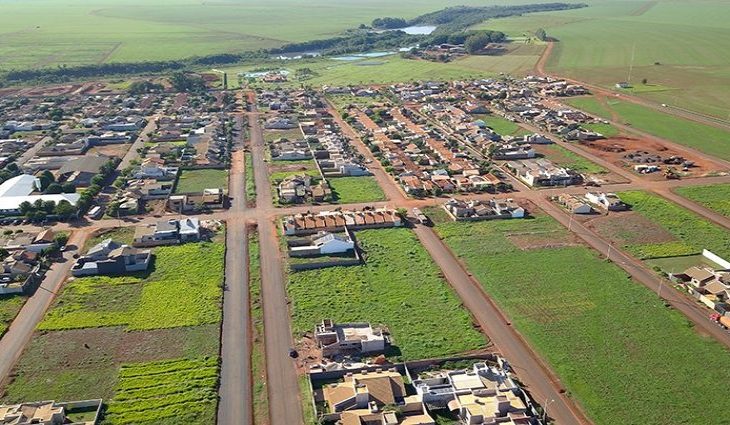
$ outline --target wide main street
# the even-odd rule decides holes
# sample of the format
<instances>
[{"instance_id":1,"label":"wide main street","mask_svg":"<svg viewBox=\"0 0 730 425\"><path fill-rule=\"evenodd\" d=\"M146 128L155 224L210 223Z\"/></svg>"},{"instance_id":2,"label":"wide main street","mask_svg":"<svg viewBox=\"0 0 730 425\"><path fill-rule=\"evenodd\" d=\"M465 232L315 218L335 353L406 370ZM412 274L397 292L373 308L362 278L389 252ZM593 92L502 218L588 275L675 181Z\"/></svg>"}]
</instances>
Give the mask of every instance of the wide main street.
<instances>
[{"instance_id":1,"label":"wide main street","mask_svg":"<svg viewBox=\"0 0 730 425\"><path fill-rule=\"evenodd\" d=\"M253 160L253 169L245 169L244 142L239 136L231 165L229 186L230 210L198 216L202 219L215 219L226 221L226 264L221 337L221 376L218 424L253 424L252 409L251 346L252 340L248 278L248 236L255 228L258 233L260 246L269 418L271 425L303 424L302 405L295 363L287 353L293 345L284 267L276 224L277 216L330 209L332 205L275 207L272 198L262 129L259 121L264 114L256 111L254 95L248 94L252 112L236 114L236 129L243 136L244 118L248 121L248 148ZM498 351L510 361L517 375L538 402L549 401L549 414L559 424L584 424L590 422L571 398L567 396L559 378L513 327L508 318L431 228L416 224L413 230L464 304ZM455 197L486 199L494 197L511 197L530 201L560 222L588 244L624 269L637 281L651 289L694 322L699 330L730 346L730 335L708 321L706 310L671 288L663 288L663 281L642 263L613 246L602 237L571 218L567 212L555 206L547 198L562 193L584 193L586 189L578 187L533 190L512 179L516 192L496 195L486 194ZM54 264L39 289L26 303L0 343L0 380L6 379L46 311L62 288L73 261L71 252L66 252L63 262ZM676 187L715 183L730 183L730 176L664 181L648 181L603 160L598 163L628 180L624 183L604 186L601 190L607 192L631 189L646 190L673 201L715 223L730 229L730 219L676 195L671 190ZM353 130L334 113L335 118L360 153L370 160L373 174L387 196L387 201L336 206L345 209L359 209L366 206L421 207L442 203L444 199L408 199L396 182L383 168ZM72 231L70 245L81 247L96 230L119 226L134 226L156 222L159 218L145 217L138 220L106 220L55 225L54 229ZM245 176L252 172L257 189L255 206L246 207Z\"/></svg>"}]
</instances>

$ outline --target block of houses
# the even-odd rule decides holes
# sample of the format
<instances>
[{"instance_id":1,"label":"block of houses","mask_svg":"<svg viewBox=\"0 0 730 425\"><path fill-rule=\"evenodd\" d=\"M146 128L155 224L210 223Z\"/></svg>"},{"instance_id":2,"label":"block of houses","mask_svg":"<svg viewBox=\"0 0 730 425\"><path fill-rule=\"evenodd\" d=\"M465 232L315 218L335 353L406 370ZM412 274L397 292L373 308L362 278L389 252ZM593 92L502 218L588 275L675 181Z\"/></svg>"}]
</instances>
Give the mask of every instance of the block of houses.
<instances>
[{"instance_id":1,"label":"block of houses","mask_svg":"<svg viewBox=\"0 0 730 425\"><path fill-rule=\"evenodd\" d=\"M115 242L111 239L106 239L90 249L86 255L78 258L72 268L72 275L77 276L104 275L119 275L143 271L148 269L151 259L151 250L140 250L134 247L127 245L121 245Z\"/></svg>"},{"instance_id":2,"label":"block of houses","mask_svg":"<svg viewBox=\"0 0 730 425\"><path fill-rule=\"evenodd\" d=\"M282 221L283 230L285 235L302 235L313 234L321 231L338 232L348 229L353 230L371 228L400 227L402 223L400 216L393 210L384 208L367 209L352 211L325 211L314 213L301 213L285 217Z\"/></svg>"},{"instance_id":3,"label":"block of houses","mask_svg":"<svg viewBox=\"0 0 730 425\"><path fill-rule=\"evenodd\" d=\"M530 401L502 366L501 362L497 365L490 365L484 362L477 362L469 369L451 371L431 372L413 379L413 385L424 403L433 406L442 406L457 414L464 424L535 424L537 419L534 415L535 411Z\"/></svg>"},{"instance_id":4,"label":"block of houses","mask_svg":"<svg viewBox=\"0 0 730 425\"><path fill-rule=\"evenodd\" d=\"M77 187L87 187L91 185L91 181L94 176L98 175L103 165L109 161L109 157L102 155L86 155L80 158L70 160L63 165L59 170L57 180L62 182L72 183Z\"/></svg>"},{"instance_id":5,"label":"block of houses","mask_svg":"<svg viewBox=\"0 0 730 425\"><path fill-rule=\"evenodd\" d=\"M452 198L442 205L446 211L453 220L481 220L496 219L519 218L524 218L526 210L511 199L492 199L487 201L475 200L460 200Z\"/></svg>"},{"instance_id":6,"label":"block of houses","mask_svg":"<svg viewBox=\"0 0 730 425\"><path fill-rule=\"evenodd\" d=\"M27 402L15 404L0 405L0 425L28 425L32 424L49 425L97 425L103 400L98 400L88 400L63 403L57 403L53 401ZM71 420L67 415L72 409L84 409L84 411L94 413L91 415L84 415L86 419L78 421Z\"/></svg>"},{"instance_id":7,"label":"block of houses","mask_svg":"<svg viewBox=\"0 0 730 425\"><path fill-rule=\"evenodd\" d=\"M564 186L581 183L582 179L580 175L569 169L556 166L550 161L541 157L540 159L531 159L515 161L510 161L504 165L522 181L531 186Z\"/></svg>"},{"instance_id":8,"label":"block of houses","mask_svg":"<svg viewBox=\"0 0 730 425\"><path fill-rule=\"evenodd\" d=\"M177 220L172 219L168 220L161 220L154 224L147 226L140 226L136 227L133 242L133 246L138 247L143 247L178 244L179 243L192 242L200 240L201 234L199 219L195 217L190 217Z\"/></svg>"},{"instance_id":9,"label":"block of houses","mask_svg":"<svg viewBox=\"0 0 730 425\"><path fill-rule=\"evenodd\" d=\"M331 384L323 388L323 396L329 414L338 417L337 423L343 425L360 425L364 424L393 425L435 425L435 421L431 418L419 396L407 396L402 376L394 370L377 370L372 372L364 371L357 373L349 373L343 378L343 382ZM389 409L383 410L384 406L392 406L398 409L398 414Z\"/></svg>"},{"instance_id":10,"label":"block of houses","mask_svg":"<svg viewBox=\"0 0 730 425\"><path fill-rule=\"evenodd\" d=\"M674 277L684 281L691 286L694 292L698 296L699 300L711 308L715 308L715 304L722 303L730 301L730 271L717 271L711 268L704 266L693 266L684 271L683 273L674 275Z\"/></svg>"},{"instance_id":11,"label":"block of houses","mask_svg":"<svg viewBox=\"0 0 730 425\"><path fill-rule=\"evenodd\" d=\"M179 167L164 166L164 160L152 158L145 158L140 166L132 174L133 178L138 179L170 180L174 180L177 176L179 171Z\"/></svg>"},{"instance_id":12,"label":"block of houses","mask_svg":"<svg viewBox=\"0 0 730 425\"><path fill-rule=\"evenodd\" d=\"M324 255L342 254L355 250L355 243L349 232L339 233L333 233L325 231L321 231L307 238L310 243L299 245L300 244L290 245L289 251L289 255L294 257Z\"/></svg>"},{"instance_id":13,"label":"block of houses","mask_svg":"<svg viewBox=\"0 0 730 425\"><path fill-rule=\"evenodd\" d=\"M324 319L321 323L316 326L314 332L315 340L324 357L331 357L341 355L346 355L359 354L370 355L379 354L385 351L387 341L381 329L374 328L368 323L344 323L338 324L330 319Z\"/></svg>"},{"instance_id":14,"label":"block of houses","mask_svg":"<svg viewBox=\"0 0 730 425\"><path fill-rule=\"evenodd\" d=\"M288 118L282 117L275 117L267 120L264 124L264 129L292 129L297 127L298 125L297 123Z\"/></svg>"}]
</instances>

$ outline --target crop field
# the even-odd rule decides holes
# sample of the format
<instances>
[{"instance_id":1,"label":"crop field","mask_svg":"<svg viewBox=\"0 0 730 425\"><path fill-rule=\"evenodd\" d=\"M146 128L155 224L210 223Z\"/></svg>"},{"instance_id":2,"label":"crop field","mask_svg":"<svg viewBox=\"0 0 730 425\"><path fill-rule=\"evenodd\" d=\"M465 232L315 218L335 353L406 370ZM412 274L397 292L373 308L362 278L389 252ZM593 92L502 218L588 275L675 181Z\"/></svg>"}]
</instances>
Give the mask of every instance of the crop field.
<instances>
[{"instance_id":1,"label":"crop field","mask_svg":"<svg viewBox=\"0 0 730 425\"><path fill-rule=\"evenodd\" d=\"M220 243L203 243L154 248L155 259L150 272L133 276L77 278L67 283L42 322L32 341L14 370L14 378L4 389L4 401L55 399L70 400L103 397L107 404L105 423L114 424L151 423L172 425L183 417L186 424L211 424L215 416L222 287L224 246Z\"/></svg>"},{"instance_id":2,"label":"crop field","mask_svg":"<svg viewBox=\"0 0 730 425\"><path fill-rule=\"evenodd\" d=\"M343 204L382 201L386 199L385 195L375 178L371 176L360 176L358 177L345 177L331 178L327 180L333 192L333 196L336 202Z\"/></svg>"},{"instance_id":3,"label":"crop field","mask_svg":"<svg viewBox=\"0 0 730 425\"><path fill-rule=\"evenodd\" d=\"M624 102L612 99L602 103L594 97L581 97L567 100L567 103L574 107L607 119L618 118L621 122L639 130L726 160L730 160L730 132L714 127L683 119L628 102Z\"/></svg>"},{"instance_id":4,"label":"crop field","mask_svg":"<svg viewBox=\"0 0 730 425\"><path fill-rule=\"evenodd\" d=\"M151 3L141 3L128 0L72 0L62 5L51 0L29 2L1 1L0 32L3 42L0 48L0 63L6 68L70 65L94 63L175 59L198 55L277 47L286 43L331 37L363 23L369 24L375 17L396 16L410 18L451 5L482 4L476 0L457 1L411 0L395 3L384 0L372 0L365 3L354 0L317 0L303 4L295 0L255 0L251 1L235 0L225 2L209 3L190 0L164 0Z\"/></svg>"},{"instance_id":5,"label":"crop field","mask_svg":"<svg viewBox=\"0 0 730 425\"><path fill-rule=\"evenodd\" d=\"M640 191L625 191L618 194L623 201L632 206L632 210L642 215L674 236L677 240L661 243L654 243L636 244L625 246L629 251L639 258L643 259L689 255L701 253L703 249L707 249L722 257L730 257L730 232L663 198Z\"/></svg>"},{"instance_id":6,"label":"crop field","mask_svg":"<svg viewBox=\"0 0 730 425\"><path fill-rule=\"evenodd\" d=\"M26 299L25 297L19 296L0 296L0 338L6 332L11 323L22 307Z\"/></svg>"},{"instance_id":7,"label":"crop field","mask_svg":"<svg viewBox=\"0 0 730 425\"><path fill-rule=\"evenodd\" d=\"M394 346L390 356L400 359L432 358L474 350L485 346L485 337L473 327L471 318L461 305L460 300L444 280L430 257L410 230L401 228L358 231L355 235L365 256L365 265L332 268L289 273L288 295L292 302L292 324L295 335L308 331L325 317L339 321L366 321L387 326L393 336Z\"/></svg>"},{"instance_id":8,"label":"crop field","mask_svg":"<svg viewBox=\"0 0 730 425\"><path fill-rule=\"evenodd\" d=\"M509 316L513 324L559 376L569 395L580 404L595 424L625 423L628 416L635 423L659 425L669 423L703 424L714 422L715 412L693 407L696 402L728 407L728 399L705 389L719 385L730 377L730 373L722 367L729 352L714 340L697 334L682 315L666 307L654 294L641 285L631 281L620 268L601 259L595 252L584 246L570 246L545 249L521 249L510 240L515 233L541 232L557 241L564 239L566 230L551 218L536 211L534 219L506 221L460 222L438 222L435 228L440 237L467 266L489 294ZM697 368L685 360L689 357L711 367ZM667 349L666 341L672 341L671 349Z\"/></svg>"},{"instance_id":9,"label":"crop field","mask_svg":"<svg viewBox=\"0 0 730 425\"><path fill-rule=\"evenodd\" d=\"M730 184L719 184L715 185L684 187L675 189L676 193L682 196L700 204L711 210L715 211L727 217L730 217Z\"/></svg>"},{"instance_id":10,"label":"crop field","mask_svg":"<svg viewBox=\"0 0 730 425\"><path fill-rule=\"evenodd\" d=\"M197 170L181 170L175 189L175 193L179 194L184 193L188 193L201 192L205 189L212 188L228 189L228 173L226 170L214 169L199 169Z\"/></svg>"}]
</instances>

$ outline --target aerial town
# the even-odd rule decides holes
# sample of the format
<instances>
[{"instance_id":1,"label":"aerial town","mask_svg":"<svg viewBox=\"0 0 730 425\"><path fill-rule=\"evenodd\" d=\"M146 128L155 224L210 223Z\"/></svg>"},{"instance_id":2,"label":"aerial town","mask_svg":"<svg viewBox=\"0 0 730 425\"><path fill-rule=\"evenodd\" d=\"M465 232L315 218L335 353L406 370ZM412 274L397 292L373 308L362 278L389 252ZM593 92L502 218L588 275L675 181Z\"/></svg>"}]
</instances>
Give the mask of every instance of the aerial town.
<instances>
[{"instance_id":1,"label":"aerial town","mask_svg":"<svg viewBox=\"0 0 730 425\"><path fill-rule=\"evenodd\" d=\"M368 23L285 45L291 3L286 3L277 43L255 26L247 36L260 50L198 52L192 45L206 43L207 26L183 56L61 64L0 67L0 425L203 425L483 425L724 424L730 337L730 123L709 108L696 108L676 82L637 81L632 54L628 79L612 74L599 81L553 64L572 44L546 34L604 6L601 2L495 6L454 6L406 19L376 16ZM662 1L631 8L629 21L665 9ZM120 11L112 7L89 12L103 22ZM219 5L190 6L214 20ZM670 67L658 59L635 70L643 77L649 68ZM275 12L273 4L260 4L262 23ZM153 23L160 11L144 7ZM519 57L517 68L499 68Z\"/></svg>"}]
</instances>

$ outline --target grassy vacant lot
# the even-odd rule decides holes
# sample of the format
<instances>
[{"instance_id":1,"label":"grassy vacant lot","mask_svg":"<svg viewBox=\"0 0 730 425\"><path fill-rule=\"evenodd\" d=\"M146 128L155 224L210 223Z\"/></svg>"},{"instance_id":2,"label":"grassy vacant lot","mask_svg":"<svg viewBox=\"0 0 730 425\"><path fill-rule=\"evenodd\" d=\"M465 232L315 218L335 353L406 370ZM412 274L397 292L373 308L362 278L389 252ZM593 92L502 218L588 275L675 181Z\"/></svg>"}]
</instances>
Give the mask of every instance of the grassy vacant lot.
<instances>
[{"instance_id":1,"label":"grassy vacant lot","mask_svg":"<svg viewBox=\"0 0 730 425\"><path fill-rule=\"evenodd\" d=\"M175 189L175 193L186 193L201 192L205 189L210 188L217 188L228 189L228 173L226 170L214 169L200 169L198 170L182 170L178 179Z\"/></svg>"},{"instance_id":2,"label":"grassy vacant lot","mask_svg":"<svg viewBox=\"0 0 730 425\"><path fill-rule=\"evenodd\" d=\"M730 374L723 365L728 355L728 351L712 339L699 336L681 315L664 307L658 298L644 287L629 280L624 272L614 265L599 258L596 253L584 246L520 249L527 237L564 242L566 230L549 217L537 213L536 219L465 223L445 222L436 224L436 230L450 248L460 257L489 294L509 316L518 330L557 373L573 398L584 408L590 419L597 424L614 424L626 422L657 425L678 422L697 425L714 422L715 412L693 407L697 403L728 407L728 401L723 395L705 391L726 381ZM707 366L698 369L695 361ZM667 341L672 341L671 349L667 349Z\"/></svg>"},{"instance_id":3,"label":"grassy vacant lot","mask_svg":"<svg viewBox=\"0 0 730 425\"><path fill-rule=\"evenodd\" d=\"M25 297L19 296L0 296L0 338L6 332L11 323L22 307L26 299Z\"/></svg>"},{"instance_id":4,"label":"grassy vacant lot","mask_svg":"<svg viewBox=\"0 0 730 425\"><path fill-rule=\"evenodd\" d=\"M385 195L375 178L371 176L360 176L358 177L346 177L332 178L327 180L333 192L335 201L342 204L368 202L382 201L386 199Z\"/></svg>"},{"instance_id":5,"label":"grassy vacant lot","mask_svg":"<svg viewBox=\"0 0 730 425\"><path fill-rule=\"evenodd\" d=\"M495 115L487 114L480 114L475 116L475 118L482 120L494 131L500 135L505 136L517 136L531 133L529 131L521 127L516 123Z\"/></svg>"},{"instance_id":6,"label":"grassy vacant lot","mask_svg":"<svg viewBox=\"0 0 730 425\"><path fill-rule=\"evenodd\" d=\"M101 397L108 401L106 424L137 424L142 423L171 424L178 423L204 424L213 423L215 415L219 344L220 302L222 291L224 245L219 243L196 243L179 246L156 248L154 265L151 273L124 277L90 277L76 279L68 283L53 305L15 369L13 381L5 388L4 401L56 399L71 400Z\"/></svg>"},{"instance_id":7,"label":"grassy vacant lot","mask_svg":"<svg viewBox=\"0 0 730 425\"><path fill-rule=\"evenodd\" d=\"M311 331L312 327L324 318L331 318L337 321L366 321L387 326L394 337L394 345L398 348L392 354L395 358L410 359L431 358L473 350L485 346L484 336L473 328L470 316L463 308L458 298L441 276L440 272L412 232L406 228L369 230L357 232L356 236L366 258L363 266L338 267L290 273L288 290L292 305L293 328L295 333Z\"/></svg>"},{"instance_id":8,"label":"grassy vacant lot","mask_svg":"<svg viewBox=\"0 0 730 425\"><path fill-rule=\"evenodd\" d=\"M554 144L541 147L547 153L545 158L549 159L557 165L569 168L581 173L594 174L607 173L606 169L571 151L561 146Z\"/></svg>"},{"instance_id":9,"label":"grassy vacant lot","mask_svg":"<svg viewBox=\"0 0 730 425\"><path fill-rule=\"evenodd\" d=\"M680 195L698 203L725 216L730 217L730 184L717 184L719 185L698 186L678 188L674 190Z\"/></svg>"},{"instance_id":10,"label":"grassy vacant lot","mask_svg":"<svg viewBox=\"0 0 730 425\"><path fill-rule=\"evenodd\" d=\"M131 245L134 238L134 227L121 227L117 228L103 229L99 231L92 237L87 240L84 246L83 252L86 252L90 248L96 245L106 239L110 238L119 243Z\"/></svg>"},{"instance_id":11,"label":"grassy vacant lot","mask_svg":"<svg viewBox=\"0 0 730 425\"><path fill-rule=\"evenodd\" d=\"M609 119L615 114L621 122L637 129L668 140L726 160L730 160L730 132L714 127L683 119L632 103L612 99L602 102L593 97L581 97L567 100L567 103L579 109Z\"/></svg>"},{"instance_id":12,"label":"grassy vacant lot","mask_svg":"<svg viewBox=\"0 0 730 425\"><path fill-rule=\"evenodd\" d=\"M581 126L588 130L597 132L603 135L608 138L618 136L620 132L617 128L610 124L596 123L592 123L588 124L582 124Z\"/></svg>"},{"instance_id":13,"label":"grassy vacant lot","mask_svg":"<svg viewBox=\"0 0 730 425\"><path fill-rule=\"evenodd\" d=\"M632 210L647 218L674 236L678 240L661 243L637 244L626 246L628 250L641 259L680 256L700 253L703 249L707 249L724 258L730 257L730 232L669 201L643 191L626 191L618 193L621 199L632 206Z\"/></svg>"}]
</instances>

